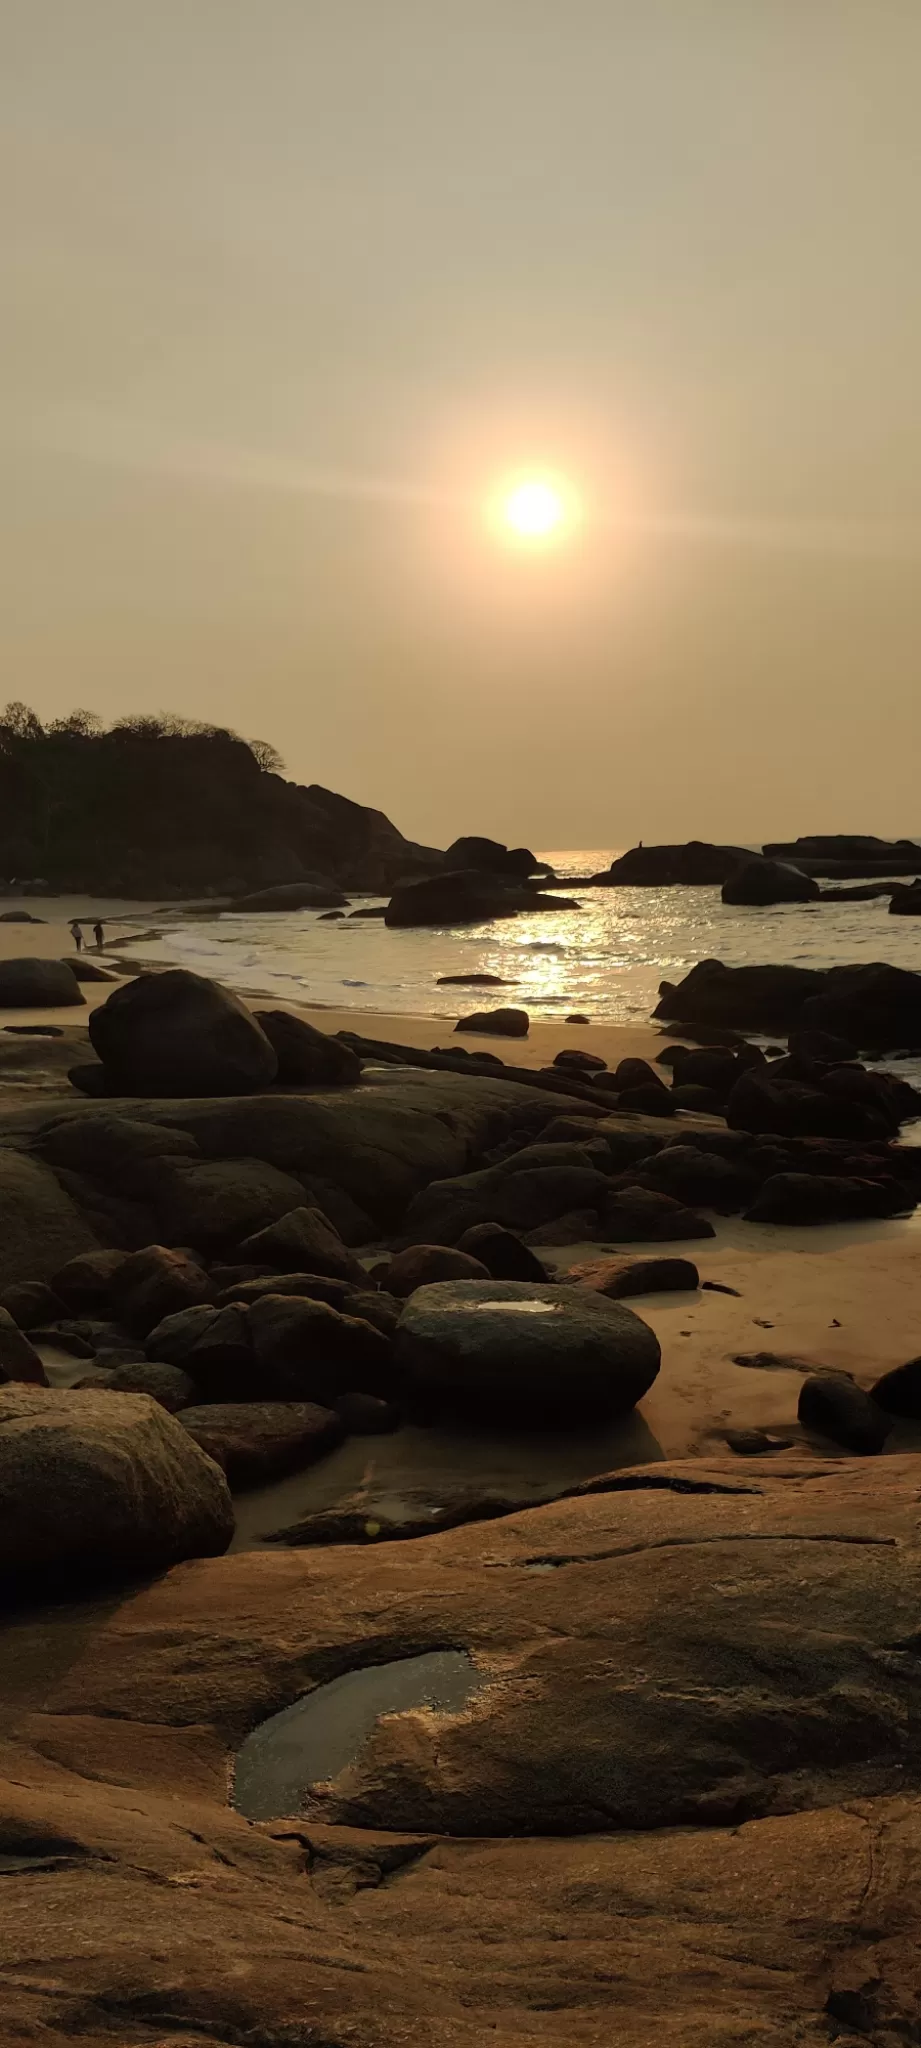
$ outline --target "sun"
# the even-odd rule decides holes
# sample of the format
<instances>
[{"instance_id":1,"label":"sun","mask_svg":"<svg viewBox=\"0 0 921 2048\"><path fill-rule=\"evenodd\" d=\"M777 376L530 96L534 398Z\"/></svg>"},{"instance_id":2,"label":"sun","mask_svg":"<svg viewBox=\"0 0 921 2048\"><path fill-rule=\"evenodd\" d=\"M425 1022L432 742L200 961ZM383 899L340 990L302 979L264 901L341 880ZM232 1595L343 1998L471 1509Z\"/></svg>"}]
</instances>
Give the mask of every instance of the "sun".
<instances>
[{"instance_id":1,"label":"sun","mask_svg":"<svg viewBox=\"0 0 921 2048\"><path fill-rule=\"evenodd\" d=\"M497 510L499 530L507 540L537 546L558 543L569 536L578 516L576 496L571 486L560 478L542 472L521 476L503 486L498 494Z\"/></svg>"}]
</instances>

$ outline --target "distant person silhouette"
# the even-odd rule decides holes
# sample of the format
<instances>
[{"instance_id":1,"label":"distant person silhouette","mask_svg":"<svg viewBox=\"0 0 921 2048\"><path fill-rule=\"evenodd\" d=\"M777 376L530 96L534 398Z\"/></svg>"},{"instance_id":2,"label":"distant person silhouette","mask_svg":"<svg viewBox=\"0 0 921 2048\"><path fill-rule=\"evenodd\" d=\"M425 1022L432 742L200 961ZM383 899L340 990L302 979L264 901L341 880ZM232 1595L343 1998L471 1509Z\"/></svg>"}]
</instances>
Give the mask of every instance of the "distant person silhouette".
<instances>
[{"instance_id":1,"label":"distant person silhouette","mask_svg":"<svg viewBox=\"0 0 921 2048\"><path fill-rule=\"evenodd\" d=\"M93 927L93 932L95 944L97 949L101 949L104 942L104 928L102 922L96 922Z\"/></svg>"},{"instance_id":2,"label":"distant person silhouette","mask_svg":"<svg viewBox=\"0 0 921 2048\"><path fill-rule=\"evenodd\" d=\"M76 951L78 952L82 949L83 943L83 937L81 925L76 919L70 921L69 929L73 938Z\"/></svg>"}]
</instances>

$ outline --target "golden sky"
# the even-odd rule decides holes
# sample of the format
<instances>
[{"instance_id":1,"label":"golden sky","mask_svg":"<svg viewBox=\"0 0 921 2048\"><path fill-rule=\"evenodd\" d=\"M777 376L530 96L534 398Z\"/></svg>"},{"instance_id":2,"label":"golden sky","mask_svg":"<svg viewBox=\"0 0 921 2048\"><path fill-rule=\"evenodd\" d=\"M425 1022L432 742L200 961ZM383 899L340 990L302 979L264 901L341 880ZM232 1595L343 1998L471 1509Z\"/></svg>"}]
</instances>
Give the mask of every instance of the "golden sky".
<instances>
[{"instance_id":1,"label":"golden sky","mask_svg":"<svg viewBox=\"0 0 921 2048\"><path fill-rule=\"evenodd\" d=\"M0 698L23 697L47 717L83 704L107 716L162 706L274 740L298 780L318 780L389 811L408 833L436 842L475 829L543 847L624 845L635 838L758 838L805 830L921 831L921 264L920 0L152 0L0 0L3 381L0 390ZM493 519L497 492L548 474L572 489L580 517L551 550L509 545Z\"/></svg>"}]
</instances>

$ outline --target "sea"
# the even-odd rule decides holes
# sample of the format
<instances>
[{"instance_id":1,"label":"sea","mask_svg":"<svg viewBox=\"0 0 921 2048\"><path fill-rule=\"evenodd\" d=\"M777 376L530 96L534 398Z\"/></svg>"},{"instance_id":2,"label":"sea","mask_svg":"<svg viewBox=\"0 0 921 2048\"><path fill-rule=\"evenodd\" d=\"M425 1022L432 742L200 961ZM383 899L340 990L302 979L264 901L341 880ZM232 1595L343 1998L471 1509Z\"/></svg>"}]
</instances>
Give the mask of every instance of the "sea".
<instances>
[{"instance_id":1,"label":"sea","mask_svg":"<svg viewBox=\"0 0 921 2048\"><path fill-rule=\"evenodd\" d=\"M561 1019L576 1012L592 1021L633 1025L648 1021L662 980L678 981L698 960L715 957L730 965L784 963L820 968L877 960L921 971L921 919L892 917L886 899L828 905L788 905L766 908L724 906L718 888L618 888L575 889L579 910L542 912L471 926L390 931L381 919L348 916L329 922L312 911L254 916L225 912L191 916L175 910L154 921L159 936L125 937L124 952L139 961L183 965L236 987L294 1002L391 1014L455 1017L471 1005L469 991L439 985L440 976L485 973L501 976L510 986L496 995L540 1017ZM562 880L604 870L622 849L593 849L542 852ZM385 898L353 896L352 910L377 907Z\"/></svg>"}]
</instances>

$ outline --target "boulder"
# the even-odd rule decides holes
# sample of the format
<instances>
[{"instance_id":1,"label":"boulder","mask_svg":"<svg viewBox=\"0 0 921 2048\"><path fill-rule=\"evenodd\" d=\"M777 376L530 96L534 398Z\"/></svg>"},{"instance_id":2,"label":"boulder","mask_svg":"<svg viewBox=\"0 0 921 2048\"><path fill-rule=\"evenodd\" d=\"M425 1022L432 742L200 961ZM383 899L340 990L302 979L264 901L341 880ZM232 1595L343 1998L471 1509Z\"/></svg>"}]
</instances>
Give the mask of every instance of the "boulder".
<instances>
[{"instance_id":1,"label":"boulder","mask_svg":"<svg viewBox=\"0 0 921 2048\"><path fill-rule=\"evenodd\" d=\"M584 1286L614 1301L651 1293L678 1291L696 1291L700 1285L698 1269L693 1262L680 1258L613 1259L603 1258L577 1265L569 1269L565 1277L567 1285Z\"/></svg>"},{"instance_id":2,"label":"boulder","mask_svg":"<svg viewBox=\"0 0 921 2048\"><path fill-rule=\"evenodd\" d=\"M184 1251L157 1245L151 1245L130 1255L117 1268L111 1285L111 1297L119 1317L128 1329L144 1336L166 1317L184 1309L209 1302L213 1297L212 1283L202 1267Z\"/></svg>"},{"instance_id":3,"label":"boulder","mask_svg":"<svg viewBox=\"0 0 921 2048\"><path fill-rule=\"evenodd\" d=\"M694 887L720 885L751 856L749 849L693 841L679 845L638 845L613 861L609 869L592 877L592 884L599 886L632 886L657 887L681 885Z\"/></svg>"},{"instance_id":4,"label":"boulder","mask_svg":"<svg viewBox=\"0 0 921 2048\"><path fill-rule=\"evenodd\" d=\"M890 900L889 912L893 915L921 916L921 880L912 887L894 890Z\"/></svg>"},{"instance_id":5,"label":"boulder","mask_svg":"<svg viewBox=\"0 0 921 2048\"><path fill-rule=\"evenodd\" d=\"M458 1241L457 1249L482 1263L490 1277L497 1280L513 1280L545 1283L548 1278L546 1270L534 1253L515 1233L495 1223L485 1222L468 1228Z\"/></svg>"},{"instance_id":6,"label":"boulder","mask_svg":"<svg viewBox=\"0 0 921 2048\"><path fill-rule=\"evenodd\" d=\"M254 1015L274 1050L277 1061L277 1085L282 1086L329 1086L354 1085L360 1079L361 1063L356 1054L340 1040L317 1029L306 1020L282 1010L256 1010Z\"/></svg>"},{"instance_id":7,"label":"boulder","mask_svg":"<svg viewBox=\"0 0 921 2048\"><path fill-rule=\"evenodd\" d=\"M85 953L73 953L63 963L79 983L113 983L119 980L118 974L101 966L87 957Z\"/></svg>"},{"instance_id":8,"label":"boulder","mask_svg":"<svg viewBox=\"0 0 921 2048\"><path fill-rule=\"evenodd\" d=\"M8 1314L20 1330L27 1331L37 1329L54 1322L66 1313L65 1305L45 1282L21 1281L5 1289L0 1297L0 1308Z\"/></svg>"},{"instance_id":9,"label":"boulder","mask_svg":"<svg viewBox=\"0 0 921 2048\"><path fill-rule=\"evenodd\" d=\"M579 907L572 899L540 892L513 877L472 869L441 873L421 880L406 882L395 889L386 910L385 922L390 927L439 926L449 928L466 923L479 923L490 919L512 917L522 912L562 911Z\"/></svg>"},{"instance_id":10,"label":"boulder","mask_svg":"<svg viewBox=\"0 0 921 2048\"><path fill-rule=\"evenodd\" d=\"M662 1083L656 1081L652 1084L620 1090L617 1097L618 1109L628 1113L665 1118L675 1117L677 1108L672 1092L666 1089Z\"/></svg>"},{"instance_id":11,"label":"boulder","mask_svg":"<svg viewBox=\"0 0 921 2048\"><path fill-rule=\"evenodd\" d=\"M775 1062L769 1069L744 1073L735 1083L728 1098L726 1117L730 1128L754 1133L868 1139L892 1135L898 1128L898 1119L886 1114L880 1097L860 1102L825 1087L822 1073L816 1072L814 1086L778 1072L781 1062Z\"/></svg>"},{"instance_id":12,"label":"boulder","mask_svg":"<svg viewBox=\"0 0 921 2048\"><path fill-rule=\"evenodd\" d=\"M462 1235L478 1222L497 1222L511 1230L530 1231L574 1209L587 1208L598 1210L609 1194L609 1178L586 1158L582 1164L579 1160L520 1165L515 1158L499 1165L444 1181L435 1181L411 1202L402 1233L409 1243L456 1245ZM546 1147L546 1153L563 1152L563 1147Z\"/></svg>"},{"instance_id":13,"label":"boulder","mask_svg":"<svg viewBox=\"0 0 921 2048\"><path fill-rule=\"evenodd\" d=\"M290 1210L277 1221L242 1241L239 1247L241 1258L266 1266L273 1266L284 1272L306 1272L343 1280L352 1285L364 1286L366 1279L365 1268L342 1241L320 1209L305 1205Z\"/></svg>"},{"instance_id":14,"label":"boulder","mask_svg":"<svg viewBox=\"0 0 921 2048\"><path fill-rule=\"evenodd\" d=\"M665 1092L665 1084L650 1063L641 1058L630 1057L621 1060L614 1071L612 1078L615 1087L620 1091L624 1091L647 1087Z\"/></svg>"},{"instance_id":15,"label":"boulder","mask_svg":"<svg viewBox=\"0 0 921 2048\"><path fill-rule=\"evenodd\" d=\"M921 1051L921 974L878 963L832 969L823 977L822 988L812 993L802 1007L799 1020L806 1029L819 1029L847 1039L866 1051L883 1053L900 1049Z\"/></svg>"},{"instance_id":16,"label":"boulder","mask_svg":"<svg viewBox=\"0 0 921 2048\"><path fill-rule=\"evenodd\" d=\"M577 1073L582 1072L589 1074L606 1071L607 1062L598 1055L574 1048L564 1048L554 1057L553 1066L569 1069Z\"/></svg>"},{"instance_id":17,"label":"boulder","mask_svg":"<svg viewBox=\"0 0 921 2048\"><path fill-rule=\"evenodd\" d=\"M0 1389L0 1577L9 1597L39 1578L62 1578L83 1590L96 1581L162 1571L185 1558L217 1555L226 1549L234 1530L233 1510L224 1477L158 1403L146 1397L25 1387Z\"/></svg>"},{"instance_id":18,"label":"boulder","mask_svg":"<svg viewBox=\"0 0 921 2048\"><path fill-rule=\"evenodd\" d=\"M909 1361L887 1373L877 1380L871 1390L871 1399L890 1416L921 1421L921 1357Z\"/></svg>"},{"instance_id":19,"label":"boulder","mask_svg":"<svg viewBox=\"0 0 921 2048\"><path fill-rule=\"evenodd\" d=\"M59 1183L54 1173L40 1160L0 1146L0 1289L21 1281L51 1280L65 1261L94 1248L98 1242L83 1215Z\"/></svg>"},{"instance_id":20,"label":"boulder","mask_svg":"<svg viewBox=\"0 0 921 2048\"><path fill-rule=\"evenodd\" d=\"M763 848L764 856L808 863L811 872L818 874L837 874L845 867L857 874L869 874L892 866L893 872L906 870L908 866L921 866L921 846L908 839L889 841L873 835L852 834L804 835L792 842L767 843Z\"/></svg>"},{"instance_id":21,"label":"boulder","mask_svg":"<svg viewBox=\"0 0 921 2048\"><path fill-rule=\"evenodd\" d=\"M804 1022L806 1002L820 994L828 978L821 970L773 965L730 967L717 960L707 960L694 966L678 985L662 984L654 1018L685 1024L717 1026L782 1034Z\"/></svg>"},{"instance_id":22,"label":"boulder","mask_svg":"<svg viewBox=\"0 0 921 2048\"><path fill-rule=\"evenodd\" d=\"M347 1435L375 1435L392 1433L399 1427L402 1420L401 1412L396 1404L365 1393L351 1391L337 1397L334 1406Z\"/></svg>"},{"instance_id":23,"label":"boulder","mask_svg":"<svg viewBox=\"0 0 921 2048\"><path fill-rule=\"evenodd\" d=\"M382 1283L390 1294L405 1300L420 1287L441 1281L462 1280L490 1280L491 1274L484 1262L464 1251L442 1246L417 1244L398 1253L388 1267Z\"/></svg>"},{"instance_id":24,"label":"boulder","mask_svg":"<svg viewBox=\"0 0 921 2048\"><path fill-rule=\"evenodd\" d=\"M830 1439L855 1455L875 1455L883 1449L893 1425L891 1417L865 1392L845 1376L816 1374L804 1379L798 1402L798 1417L805 1429Z\"/></svg>"},{"instance_id":25,"label":"boulder","mask_svg":"<svg viewBox=\"0 0 921 2048\"><path fill-rule=\"evenodd\" d=\"M454 1027L455 1032L467 1031L507 1037L526 1037L529 1030L529 1016L525 1010L514 1008L501 1008L495 1011L476 1013L467 1018L459 1020Z\"/></svg>"},{"instance_id":26,"label":"boulder","mask_svg":"<svg viewBox=\"0 0 921 2048\"><path fill-rule=\"evenodd\" d=\"M549 872L526 847L511 849L486 837L472 835L456 839L443 855L447 871L485 871L490 874L524 879L538 872Z\"/></svg>"},{"instance_id":27,"label":"boulder","mask_svg":"<svg viewBox=\"0 0 921 2048\"><path fill-rule=\"evenodd\" d=\"M858 1059L859 1048L849 1040L818 1029L800 1029L790 1033L788 1044L791 1055L823 1064L833 1065L852 1062Z\"/></svg>"},{"instance_id":28,"label":"boulder","mask_svg":"<svg viewBox=\"0 0 921 2048\"><path fill-rule=\"evenodd\" d=\"M191 1406L198 1398L198 1388L195 1381L177 1366L143 1359L138 1361L125 1361L77 1384L90 1388L103 1388L112 1393L141 1394L149 1396L170 1413L177 1413Z\"/></svg>"},{"instance_id":29,"label":"boulder","mask_svg":"<svg viewBox=\"0 0 921 2048\"><path fill-rule=\"evenodd\" d=\"M67 1262L53 1276L53 1289L68 1308L92 1311L105 1308L112 1294L116 1277L130 1256L125 1250L99 1250L81 1254Z\"/></svg>"},{"instance_id":30,"label":"boulder","mask_svg":"<svg viewBox=\"0 0 921 2048\"><path fill-rule=\"evenodd\" d=\"M739 1212L751 1197L757 1183L756 1178L744 1165L693 1145L680 1143L668 1146L646 1161L639 1178L639 1184L665 1194L690 1207L704 1207L726 1215Z\"/></svg>"},{"instance_id":31,"label":"boulder","mask_svg":"<svg viewBox=\"0 0 921 2048\"><path fill-rule=\"evenodd\" d=\"M713 1237L716 1232L712 1223L669 1195L634 1184L610 1192L602 1212L601 1223L602 1235L617 1243L691 1240Z\"/></svg>"},{"instance_id":32,"label":"boulder","mask_svg":"<svg viewBox=\"0 0 921 2048\"><path fill-rule=\"evenodd\" d=\"M157 1207L160 1227L173 1243L189 1245L207 1252L230 1249L304 1204L304 1190L299 1181L260 1158L228 1158L180 1163L159 1181Z\"/></svg>"},{"instance_id":33,"label":"boulder","mask_svg":"<svg viewBox=\"0 0 921 2048\"><path fill-rule=\"evenodd\" d=\"M145 1197L161 1183L160 1164L171 1165L182 1159L199 1159L199 1148L191 1134L107 1109L64 1116L44 1128L35 1141L41 1156L56 1169L66 1168L91 1176L116 1192Z\"/></svg>"},{"instance_id":34,"label":"boulder","mask_svg":"<svg viewBox=\"0 0 921 2048\"><path fill-rule=\"evenodd\" d=\"M29 1339L20 1328L6 1308L0 1308L0 1388L8 1382L21 1382L43 1387L48 1384L42 1360Z\"/></svg>"},{"instance_id":35,"label":"boulder","mask_svg":"<svg viewBox=\"0 0 921 2048\"><path fill-rule=\"evenodd\" d=\"M233 912L242 914L289 913L304 909L327 910L347 906L349 898L332 883L297 881L277 885L249 893L232 901L229 907Z\"/></svg>"},{"instance_id":36,"label":"boulder","mask_svg":"<svg viewBox=\"0 0 921 2048\"><path fill-rule=\"evenodd\" d=\"M70 964L52 959L26 957L0 960L0 1009L73 1007L83 1005L85 1000Z\"/></svg>"},{"instance_id":37,"label":"boulder","mask_svg":"<svg viewBox=\"0 0 921 2048\"><path fill-rule=\"evenodd\" d=\"M245 1401L261 1397L263 1386L254 1361L250 1338L248 1310L244 1304L193 1307L167 1316L150 1333L147 1340L148 1358L155 1363L163 1362L180 1368L210 1400Z\"/></svg>"},{"instance_id":38,"label":"boulder","mask_svg":"<svg viewBox=\"0 0 921 2048\"><path fill-rule=\"evenodd\" d=\"M757 857L743 862L723 883L721 891L722 902L731 905L769 906L773 904L810 902L818 899L821 893L817 882L789 863Z\"/></svg>"},{"instance_id":39,"label":"boulder","mask_svg":"<svg viewBox=\"0 0 921 2048\"><path fill-rule=\"evenodd\" d=\"M406 1305L397 1330L395 1353L398 1366L413 1384L473 1415L492 1414L522 1423L560 1414L626 1413L645 1395L659 1371L660 1350L654 1334L632 1313L579 1288L512 1282L463 1282L444 1282L419 1289Z\"/></svg>"},{"instance_id":40,"label":"boulder","mask_svg":"<svg viewBox=\"0 0 921 2048\"><path fill-rule=\"evenodd\" d=\"M90 1039L105 1069L106 1084L110 1092L156 1096L235 1095L266 1087L275 1080L278 1062L271 1044L255 1018L236 996L212 981L182 968L142 975L120 987L90 1015Z\"/></svg>"},{"instance_id":41,"label":"boulder","mask_svg":"<svg viewBox=\"0 0 921 2048\"><path fill-rule=\"evenodd\" d=\"M813 1226L891 1216L906 1206L904 1194L891 1182L866 1180L842 1175L828 1176L815 1173L783 1172L768 1176L745 1215L746 1222Z\"/></svg>"},{"instance_id":42,"label":"boulder","mask_svg":"<svg viewBox=\"0 0 921 2048\"><path fill-rule=\"evenodd\" d=\"M224 1471L232 1492L267 1485L322 1458L343 1440L346 1428L337 1412L308 1402L259 1402L221 1403L184 1409L180 1424L203 1451Z\"/></svg>"},{"instance_id":43,"label":"boulder","mask_svg":"<svg viewBox=\"0 0 921 2048\"><path fill-rule=\"evenodd\" d=\"M362 1320L342 1315L320 1301L270 1294L252 1302L248 1311L249 1338L262 1389L282 1399L301 1399L331 1405L340 1394L354 1390L387 1396L391 1381L391 1344L383 1334ZM196 1371L196 1357L194 1353L185 1361L187 1370Z\"/></svg>"}]
</instances>

